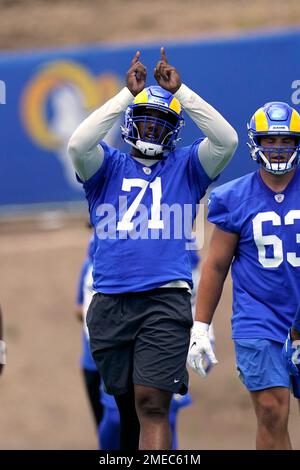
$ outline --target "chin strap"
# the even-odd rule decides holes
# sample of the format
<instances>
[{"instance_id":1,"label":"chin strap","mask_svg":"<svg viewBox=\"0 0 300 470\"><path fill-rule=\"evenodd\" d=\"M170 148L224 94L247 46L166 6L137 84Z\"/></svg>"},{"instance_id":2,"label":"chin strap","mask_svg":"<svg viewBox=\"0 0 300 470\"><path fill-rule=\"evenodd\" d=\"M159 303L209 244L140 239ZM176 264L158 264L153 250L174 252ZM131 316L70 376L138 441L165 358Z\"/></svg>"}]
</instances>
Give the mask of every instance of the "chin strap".
<instances>
[{"instance_id":1,"label":"chin strap","mask_svg":"<svg viewBox=\"0 0 300 470\"><path fill-rule=\"evenodd\" d=\"M265 170L271 173L276 174L284 174L290 172L294 167L293 163L297 156L297 151L293 152L290 158L287 162L271 163L265 155L261 149L261 147L257 146L253 140L254 139L250 139L252 144L247 143L250 151L251 158L258 163L262 164Z\"/></svg>"},{"instance_id":2,"label":"chin strap","mask_svg":"<svg viewBox=\"0 0 300 470\"><path fill-rule=\"evenodd\" d=\"M297 154L296 150L292 155L288 161L284 162L273 162L273 163L268 160L263 151L259 150L257 151L258 155L260 159L260 161L263 161L265 170L271 173L276 174L284 174L289 172L294 168L293 163L297 155Z\"/></svg>"},{"instance_id":3,"label":"chin strap","mask_svg":"<svg viewBox=\"0 0 300 470\"><path fill-rule=\"evenodd\" d=\"M164 151L162 146L163 145L153 144L139 140L136 141L136 143L133 142L127 138L124 138L124 141L141 152L141 154L145 156L147 158L162 159Z\"/></svg>"},{"instance_id":4,"label":"chin strap","mask_svg":"<svg viewBox=\"0 0 300 470\"><path fill-rule=\"evenodd\" d=\"M162 145L145 142L141 140L137 140L135 144L135 148L136 148L144 155L151 157L158 155L163 153L163 147Z\"/></svg>"}]
</instances>

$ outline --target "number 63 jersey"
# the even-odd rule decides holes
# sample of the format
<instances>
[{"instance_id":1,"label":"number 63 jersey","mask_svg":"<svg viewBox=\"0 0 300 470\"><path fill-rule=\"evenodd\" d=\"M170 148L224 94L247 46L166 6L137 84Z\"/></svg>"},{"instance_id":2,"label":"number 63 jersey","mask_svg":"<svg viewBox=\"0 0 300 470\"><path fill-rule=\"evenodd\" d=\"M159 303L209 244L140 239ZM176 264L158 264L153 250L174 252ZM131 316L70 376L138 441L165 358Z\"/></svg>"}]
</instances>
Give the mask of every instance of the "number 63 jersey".
<instances>
[{"instance_id":1,"label":"number 63 jersey","mask_svg":"<svg viewBox=\"0 0 300 470\"><path fill-rule=\"evenodd\" d=\"M147 291L176 280L184 281L192 285L191 266L191 254L188 250L193 223L197 212L197 206L211 181L201 165L198 156L198 140L193 145L173 151L165 158L149 166L101 142L104 152L104 160L100 168L90 179L83 183L89 205L90 218L95 230L96 246L93 261L94 290L103 293L115 293Z\"/></svg>"},{"instance_id":2,"label":"number 63 jersey","mask_svg":"<svg viewBox=\"0 0 300 470\"><path fill-rule=\"evenodd\" d=\"M209 202L208 220L215 224L222 230L239 234L239 240L232 265L233 293L233 309L232 324L233 338L261 338L284 342L298 305L300 301L300 173L298 167L293 177L283 193L275 193L263 182L259 171L252 173L221 186L212 192Z\"/></svg>"}]
</instances>

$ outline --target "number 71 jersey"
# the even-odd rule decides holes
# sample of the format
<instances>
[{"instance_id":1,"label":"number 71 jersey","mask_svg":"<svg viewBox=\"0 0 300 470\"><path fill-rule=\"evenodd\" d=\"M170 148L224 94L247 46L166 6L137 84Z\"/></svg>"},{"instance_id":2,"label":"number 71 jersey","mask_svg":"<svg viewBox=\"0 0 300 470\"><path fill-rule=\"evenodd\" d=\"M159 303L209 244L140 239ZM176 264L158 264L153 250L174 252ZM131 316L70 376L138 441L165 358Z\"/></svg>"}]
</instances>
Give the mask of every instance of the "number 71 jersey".
<instances>
[{"instance_id":1,"label":"number 71 jersey","mask_svg":"<svg viewBox=\"0 0 300 470\"><path fill-rule=\"evenodd\" d=\"M129 155L100 142L104 150L104 161L98 171L87 181L83 185L89 205L90 218L95 230L96 244L93 267L94 290L103 293L114 293L147 291L177 280L184 281L192 286L191 264L192 256L189 251L191 231L200 201L211 181L201 165L198 155L199 140L192 145L171 152L163 159L158 161L149 167L134 159Z\"/></svg>"},{"instance_id":2,"label":"number 71 jersey","mask_svg":"<svg viewBox=\"0 0 300 470\"><path fill-rule=\"evenodd\" d=\"M222 230L239 234L239 239L232 267L233 291L233 305L232 328L234 338L261 338L284 342L289 328L293 320L297 306L300 301L300 173L298 167L293 178L282 193L275 193L263 182L259 171L252 173L221 186L211 193L209 204L208 220L215 224Z\"/></svg>"}]
</instances>

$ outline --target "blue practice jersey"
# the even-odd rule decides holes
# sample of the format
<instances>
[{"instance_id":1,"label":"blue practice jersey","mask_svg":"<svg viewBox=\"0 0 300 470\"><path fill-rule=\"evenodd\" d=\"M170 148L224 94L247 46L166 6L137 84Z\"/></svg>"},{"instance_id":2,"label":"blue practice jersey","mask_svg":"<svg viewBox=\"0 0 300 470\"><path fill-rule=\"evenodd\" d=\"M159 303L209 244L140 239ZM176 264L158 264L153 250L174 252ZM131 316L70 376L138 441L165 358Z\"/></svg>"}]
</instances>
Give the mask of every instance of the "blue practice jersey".
<instances>
[{"instance_id":1,"label":"blue practice jersey","mask_svg":"<svg viewBox=\"0 0 300 470\"><path fill-rule=\"evenodd\" d=\"M300 332L300 304L299 304L297 309L293 323L293 325L292 325L294 329L298 332Z\"/></svg>"},{"instance_id":2,"label":"blue practice jersey","mask_svg":"<svg viewBox=\"0 0 300 470\"><path fill-rule=\"evenodd\" d=\"M83 263L81 269L78 281L77 288L76 301L77 305L83 305L84 299L84 283L85 277L91 264L91 260L88 258L86 258Z\"/></svg>"},{"instance_id":3,"label":"blue practice jersey","mask_svg":"<svg viewBox=\"0 0 300 470\"><path fill-rule=\"evenodd\" d=\"M212 192L210 199L208 219L222 230L239 234L239 240L232 267L233 291L233 309L232 326L234 338L264 338L284 342L289 328L293 320L300 299L300 173L299 168L285 190L279 194L272 191L262 180L259 171L250 174L221 186Z\"/></svg>"},{"instance_id":4,"label":"blue practice jersey","mask_svg":"<svg viewBox=\"0 0 300 470\"><path fill-rule=\"evenodd\" d=\"M97 371L97 368L91 354L88 336L87 335L83 328L82 335L82 352L80 360L80 368L93 371ZM76 297L77 305L84 305L84 298L86 278L92 263L91 259L88 257L83 263L79 277L77 289L77 293ZM89 250L91 245L89 244Z\"/></svg>"},{"instance_id":5,"label":"blue practice jersey","mask_svg":"<svg viewBox=\"0 0 300 470\"><path fill-rule=\"evenodd\" d=\"M198 269L200 264L201 258L199 254L198 249L197 242L195 237L194 237L189 240L188 250L189 250L191 265L192 270Z\"/></svg>"},{"instance_id":6,"label":"blue practice jersey","mask_svg":"<svg viewBox=\"0 0 300 470\"><path fill-rule=\"evenodd\" d=\"M76 301L77 305L83 305L84 301L84 288L85 278L92 262L94 254L96 247L96 241L93 233L90 239L88 245L87 252L87 256L83 263L81 268L79 277L77 287Z\"/></svg>"},{"instance_id":7,"label":"blue practice jersey","mask_svg":"<svg viewBox=\"0 0 300 470\"><path fill-rule=\"evenodd\" d=\"M94 282L94 290L103 293L118 293L150 290L175 280L184 280L192 285L191 268L191 257L185 246L190 236L199 203L211 181L205 172L198 158L198 141L191 146L176 150L150 167L147 167L126 154L101 143L104 150L104 160L100 169L83 185L89 205L91 222L97 235L97 246L94 258L93 276Z\"/></svg>"},{"instance_id":8,"label":"blue practice jersey","mask_svg":"<svg viewBox=\"0 0 300 470\"><path fill-rule=\"evenodd\" d=\"M77 293L76 297L77 305L81 305L84 310L86 302L85 297L89 291L91 286L89 286L90 278L89 273L92 267L92 259L95 247L95 243L94 236L92 236L88 244L87 257L84 261L82 265L79 277L77 288ZM91 354L89 340L87 334L86 328L83 328L82 335L82 352L80 360L80 368L92 371L97 371L96 365ZM84 320L85 323L85 317Z\"/></svg>"}]
</instances>

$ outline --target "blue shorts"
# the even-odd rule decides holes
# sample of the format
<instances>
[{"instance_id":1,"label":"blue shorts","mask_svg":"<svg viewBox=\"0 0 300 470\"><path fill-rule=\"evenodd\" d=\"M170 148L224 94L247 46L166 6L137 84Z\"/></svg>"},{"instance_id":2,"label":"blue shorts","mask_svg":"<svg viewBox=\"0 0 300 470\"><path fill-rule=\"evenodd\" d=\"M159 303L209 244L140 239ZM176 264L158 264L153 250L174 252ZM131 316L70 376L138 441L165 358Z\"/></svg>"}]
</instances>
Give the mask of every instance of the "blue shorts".
<instances>
[{"instance_id":1,"label":"blue shorts","mask_svg":"<svg viewBox=\"0 0 300 470\"><path fill-rule=\"evenodd\" d=\"M282 351L283 343L270 340L260 339L234 339L237 369L241 380L249 391L254 391L266 389L274 387L290 387L290 377L284 365L282 357Z\"/></svg>"}]
</instances>

